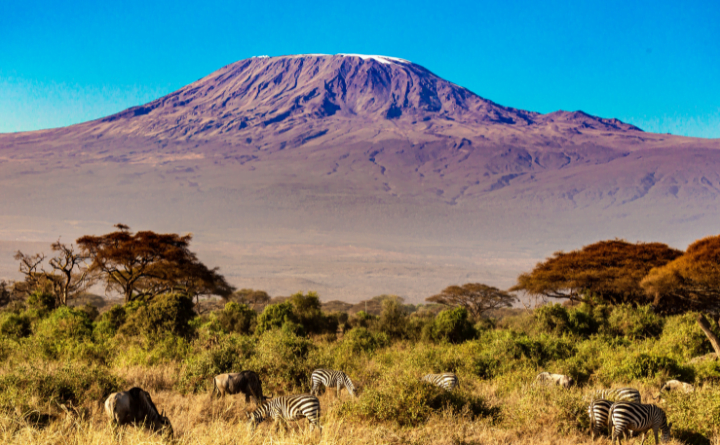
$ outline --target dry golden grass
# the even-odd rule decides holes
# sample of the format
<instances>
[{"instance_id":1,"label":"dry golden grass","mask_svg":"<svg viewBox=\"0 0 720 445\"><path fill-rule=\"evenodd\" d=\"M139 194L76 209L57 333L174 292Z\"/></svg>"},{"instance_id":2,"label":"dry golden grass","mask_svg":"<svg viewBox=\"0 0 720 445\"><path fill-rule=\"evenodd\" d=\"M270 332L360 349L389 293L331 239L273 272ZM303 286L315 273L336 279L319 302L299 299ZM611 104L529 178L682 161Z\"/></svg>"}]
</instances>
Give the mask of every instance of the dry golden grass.
<instances>
[{"instance_id":1,"label":"dry golden grass","mask_svg":"<svg viewBox=\"0 0 720 445\"><path fill-rule=\"evenodd\" d=\"M571 428L563 432L558 420L563 414L557 404L543 403L547 397L558 397L558 388L534 388L527 386L510 389L500 387L494 382L469 382L462 390L484 397L490 405L501 407L501 417L494 421L490 418L472 419L469 415L446 410L435 413L425 424L415 428L399 427L389 423L372 423L337 418L334 408L351 398L344 390L337 399L334 389L321 394L323 434L310 430L307 421L292 422L287 431L268 422L262 424L253 432L247 427L246 412L254 408L252 403L245 405L243 396L230 396L223 399L214 399L207 393L183 395L171 390L178 372L175 366L159 366L150 368L128 367L117 371L131 385L141 386L150 391L157 407L171 419L175 432L172 440L137 427L122 427L115 434L103 413L101 401L89 403L68 415L58 407L44 406L38 401L38 412L57 413L44 422L31 414L0 414L0 443L11 445L51 445L56 444L89 445L114 444L241 445L327 444L338 445L393 444L437 444L460 445L483 444L532 445L571 445L592 443L587 432ZM567 397L580 397L581 389L567 391ZM711 440L711 445L720 445L716 434ZM643 387L644 398L652 392L650 388ZM601 438L594 443L609 443L609 439Z\"/></svg>"}]
</instances>

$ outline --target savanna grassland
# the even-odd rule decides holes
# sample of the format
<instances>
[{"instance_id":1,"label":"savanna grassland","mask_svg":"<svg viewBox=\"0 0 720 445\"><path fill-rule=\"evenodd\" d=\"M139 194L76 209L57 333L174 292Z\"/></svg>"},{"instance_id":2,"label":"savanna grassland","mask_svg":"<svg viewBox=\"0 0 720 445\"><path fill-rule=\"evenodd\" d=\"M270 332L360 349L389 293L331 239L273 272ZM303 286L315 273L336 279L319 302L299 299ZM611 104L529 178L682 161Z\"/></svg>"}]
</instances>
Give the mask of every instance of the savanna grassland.
<instances>
[{"instance_id":1,"label":"savanna grassland","mask_svg":"<svg viewBox=\"0 0 720 445\"><path fill-rule=\"evenodd\" d=\"M160 295L147 304L117 305L99 315L92 306L53 308L52 299L37 292L25 301L7 306L0 316L0 442L8 444L133 444L316 444L567 444L590 443L589 426L583 396L593 389L629 385L639 388L645 401L652 402L663 382L673 377L696 385L693 394L670 394L657 402L666 412L672 425L673 443L720 444L720 364L712 359L697 360L713 350L696 322L694 313L661 317L645 306L582 304L571 307L548 305L532 310L496 312L494 317L472 321L465 309L405 305L396 298L384 298L380 315L321 312L317 296L297 294L286 302L268 305L259 314L246 305L235 303L198 315L191 299L177 294ZM321 395L323 435L310 431L306 420L292 423L287 431L266 421L253 432L247 427L245 397L210 398L213 375L249 369L260 374L266 394L290 394L309 391L309 373L320 367L344 370L353 380L360 396L354 400L344 390L338 399L332 389ZM172 439L135 427L110 428L101 405L110 393L137 385L150 392L157 407L171 419L175 434ZM453 371L460 377L460 388L450 394L418 381L425 373ZM535 375L541 371L570 374L578 383L570 389L532 386Z\"/></svg>"}]
</instances>

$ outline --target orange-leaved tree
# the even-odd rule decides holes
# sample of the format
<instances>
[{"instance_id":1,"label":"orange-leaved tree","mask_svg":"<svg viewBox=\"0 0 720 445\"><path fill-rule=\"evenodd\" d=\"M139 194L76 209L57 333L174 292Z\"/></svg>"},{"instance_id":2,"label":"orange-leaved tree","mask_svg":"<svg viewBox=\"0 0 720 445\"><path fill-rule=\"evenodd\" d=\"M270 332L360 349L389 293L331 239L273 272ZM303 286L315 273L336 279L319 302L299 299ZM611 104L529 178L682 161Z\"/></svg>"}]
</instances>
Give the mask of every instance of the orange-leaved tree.
<instances>
[{"instance_id":1,"label":"orange-leaved tree","mask_svg":"<svg viewBox=\"0 0 720 445\"><path fill-rule=\"evenodd\" d=\"M204 265L188 247L193 235L161 234L150 231L131 232L128 226L117 223L115 232L99 236L84 236L78 239L77 243L81 250L90 260L90 270L98 274L105 283L106 290L117 292L123 295L126 302L137 300L149 300L160 294L171 292L181 292L192 298L201 295L218 295L224 298L229 297L234 290L218 272L217 268L211 269Z\"/></svg>"},{"instance_id":2,"label":"orange-leaved tree","mask_svg":"<svg viewBox=\"0 0 720 445\"><path fill-rule=\"evenodd\" d=\"M683 252L661 243L632 243L617 239L598 242L570 252L557 252L545 261L537 264L531 272L520 275L517 283L509 291L522 291L532 295L553 298L567 298L574 301L585 301L594 296L610 304L647 304L653 302L639 284L652 268L663 266L681 256Z\"/></svg>"},{"instance_id":3,"label":"orange-leaved tree","mask_svg":"<svg viewBox=\"0 0 720 445\"><path fill-rule=\"evenodd\" d=\"M716 352L720 358L720 341L710 329L710 325L702 312L717 316L720 311L720 235L703 238L696 241L690 245L682 256L663 266L652 269L646 277L642 280L641 285L649 297L653 299L655 305L669 308L668 312L679 313L689 311L696 311L701 312L698 316L698 323L710 340Z\"/></svg>"}]
</instances>

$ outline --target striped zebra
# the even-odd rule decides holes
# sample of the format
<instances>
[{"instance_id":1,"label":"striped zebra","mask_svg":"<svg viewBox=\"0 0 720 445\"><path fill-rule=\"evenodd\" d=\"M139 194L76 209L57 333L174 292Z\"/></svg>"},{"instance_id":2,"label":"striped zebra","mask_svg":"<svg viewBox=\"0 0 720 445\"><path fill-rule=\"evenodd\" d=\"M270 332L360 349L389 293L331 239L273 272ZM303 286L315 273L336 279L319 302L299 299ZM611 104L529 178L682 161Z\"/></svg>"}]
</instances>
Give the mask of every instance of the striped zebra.
<instances>
[{"instance_id":1,"label":"striped zebra","mask_svg":"<svg viewBox=\"0 0 720 445\"><path fill-rule=\"evenodd\" d=\"M667 443L670 439L670 430L671 424L668 424L666 415L663 410L654 405L645 404L630 402L617 402L612 405L609 415L609 421L612 428L612 438L611 443L614 444L616 438L621 445L620 435L629 431L639 432L642 433L641 445L643 445L646 438L646 433L652 428L656 444L660 443L658 437L658 429L662 434L662 441Z\"/></svg>"},{"instance_id":2,"label":"striped zebra","mask_svg":"<svg viewBox=\"0 0 720 445\"><path fill-rule=\"evenodd\" d=\"M588 413L590 420L591 439L594 441L595 436L601 434L602 431L608 431L609 423L609 413L613 402L602 399L596 399L589 404Z\"/></svg>"},{"instance_id":3,"label":"striped zebra","mask_svg":"<svg viewBox=\"0 0 720 445\"><path fill-rule=\"evenodd\" d=\"M280 396L261 404L255 411L247 414L251 428L254 430L256 425L271 417L276 423L281 420L284 424L288 421L298 420L304 417L307 418L311 426L311 432L316 425L322 434L322 428L320 424L320 404L318 398L309 394L299 394L301 395Z\"/></svg>"},{"instance_id":4,"label":"striped zebra","mask_svg":"<svg viewBox=\"0 0 720 445\"><path fill-rule=\"evenodd\" d=\"M459 386L459 381L457 376L453 373L449 372L438 374L429 374L423 377L422 380L444 389L447 391L452 391L455 387Z\"/></svg>"},{"instance_id":5,"label":"striped zebra","mask_svg":"<svg viewBox=\"0 0 720 445\"><path fill-rule=\"evenodd\" d=\"M355 392L355 388L351 380L345 373L341 371L322 369L316 369L311 375L312 388L309 394L318 395L321 384L329 388L336 387L337 391L337 397L339 397L341 389L345 387L352 397L356 397Z\"/></svg>"},{"instance_id":6,"label":"striped zebra","mask_svg":"<svg viewBox=\"0 0 720 445\"><path fill-rule=\"evenodd\" d=\"M603 389L597 390L589 396L590 401L602 399L618 402L623 401L630 402L641 403L641 397L639 392L636 388L624 387L623 388L607 389Z\"/></svg>"}]
</instances>

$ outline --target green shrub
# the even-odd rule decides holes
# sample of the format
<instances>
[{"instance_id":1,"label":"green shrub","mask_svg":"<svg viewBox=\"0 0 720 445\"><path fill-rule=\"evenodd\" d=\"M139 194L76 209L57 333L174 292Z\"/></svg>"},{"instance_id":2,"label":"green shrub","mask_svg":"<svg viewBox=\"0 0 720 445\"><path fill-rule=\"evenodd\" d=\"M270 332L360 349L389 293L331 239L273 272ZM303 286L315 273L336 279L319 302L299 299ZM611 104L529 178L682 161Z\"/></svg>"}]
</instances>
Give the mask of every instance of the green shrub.
<instances>
[{"instance_id":1,"label":"green shrub","mask_svg":"<svg viewBox=\"0 0 720 445\"><path fill-rule=\"evenodd\" d=\"M94 331L96 334L102 337L113 337L124 324L127 318L125 307L118 305L113 305L110 309L101 315L95 324Z\"/></svg>"},{"instance_id":2,"label":"green shrub","mask_svg":"<svg viewBox=\"0 0 720 445\"><path fill-rule=\"evenodd\" d=\"M65 306L63 306L51 312L49 316L40 322L37 329L38 335L54 340L75 339L80 340L88 337L92 334L93 328L92 322L86 312Z\"/></svg>"},{"instance_id":3,"label":"green shrub","mask_svg":"<svg viewBox=\"0 0 720 445\"><path fill-rule=\"evenodd\" d=\"M458 390L449 392L425 383L415 376L406 373L401 375L395 375L384 374L376 384L364 391L362 397L340 404L335 410L335 414L339 417L353 421L362 420L373 422L392 422L400 426L416 426L426 421L433 413L437 413L443 410L449 410L456 414L465 411L474 417L479 416L483 417L490 416L497 418L499 414L499 409L489 407L482 398Z\"/></svg>"},{"instance_id":4,"label":"green shrub","mask_svg":"<svg viewBox=\"0 0 720 445\"><path fill-rule=\"evenodd\" d=\"M613 335L627 336L632 339L649 338L655 338L661 334L663 326L663 318L653 312L651 306L641 306L636 308L629 305L618 305L612 309L608 318L607 332Z\"/></svg>"},{"instance_id":5,"label":"green shrub","mask_svg":"<svg viewBox=\"0 0 720 445\"><path fill-rule=\"evenodd\" d=\"M225 305L224 309L217 314L217 319L224 332L229 333L251 334L254 328L257 316L257 313L245 304L241 304L230 302Z\"/></svg>"},{"instance_id":6,"label":"green shrub","mask_svg":"<svg viewBox=\"0 0 720 445\"><path fill-rule=\"evenodd\" d=\"M453 343L460 343L472 339L476 333L472 325L468 319L468 311L463 307L456 307L458 308L448 309L440 312L433 322L426 327L424 335L428 340L436 341L447 341Z\"/></svg>"},{"instance_id":7,"label":"green shrub","mask_svg":"<svg viewBox=\"0 0 720 445\"><path fill-rule=\"evenodd\" d=\"M18 406L25 405L31 397L36 397L45 402L73 403L79 405L86 401L98 401L103 400L111 393L120 390L123 381L116 377L105 367L93 366L85 366L72 363L68 363L57 369L46 369L28 365L21 365L13 369L10 373L0 374L0 407L13 410Z\"/></svg>"},{"instance_id":8,"label":"green shrub","mask_svg":"<svg viewBox=\"0 0 720 445\"><path fill-rule=\"evenodd\" d=\"M259 374L268 377L269 385L292 390L309 390L309 376L313 369L305 361L311 348L313 348L313 343L306 338L295 335L291 332L280 329L266 331L260 335L255 353L247 365Z\"/></svg>"},{"instance_id":9,"label":"green shrub","mask_svg":"<svg viewBox=\"0 0 720 445\"><path fill-rule=\"evenodd\" d=\"M31 321L29 317L25 314L16 314L11 312L4 315L0 320L0 334L16 338L23 338L32 334Z\"/></svg>"},{"instance_id":10,"label":"green shrub","mask_svg":"<svg viewBox=\"0 0 720 445\"><path fill-rule=\"evenodd\" d=\"M257 320L256 334L261 335L267 331L276 328L281 328L286 321L293 322L297 322L297 319L293 311L293 305L288 302L283 303L268 305L258 317Z\"/></svg>"},{"instance_id":11,"label":"green shrub","mask_svg":"<svg viewBox=\"0 0 720 445\"><path fill-rule=\"evenodd\" d=\"M373 352L378 348L387 346L389 342L387 335L383 333L373 333L365 328L360 327L352 329L346 333L343 338L341 347L354 353L367 352Z\"/></svg>"},{"instance_id":12,"label":"green shrub","mask_svg":"<svg viewBox=\"0 0 720 445\"><path fill-rule=\"evenodd\" d=\"M251 337L236 335L222 336L219 343L209 348L201 350L198 354L192 354L184 360L180 376L176 388L184 393L191 392L195 393L204 390L212 390L212 378L221 373L239 372L245 369L244 365L254 353L255 340Z\"/></svg>"},{"instance_id":13,"label":"green shrub","mask_svg":"<svg viewBox=\"0 0 720 445\"><path fill-rule=\"evenodd\" d=\"M54 296L40 291L37 291L29 296L26 302L28 309L34 312L38 318L44 317L56 308L56 300Z\"/></svg>"},{"instance_id":14,"label":"green shrub","mask_svg":"<svg viewBox=\"0 0 720 445\"><path fill-rule=\"evenodd\" d=\"M160 335L171 334L187 338L191 337L195 333L190 323L196 315L193 309L193 302L187 295L174 293L158 295L148 303L130 305L126 306L126 312L128 316L127 322L121 327L120 332L129 335L143 334L148 337L152 337Z\"/></svg>"},{"instance_id":15,"label":"green shrub","mask_svg":"<svg viewBox=\"0 0 720 445\"><path fill-rule=\"evenodd\" d=\"M375 330L386 334L391 338L399 339L400 338L405 338L407 318L401 303L396 299L391 299L389 298L382 301L382 311L378 321L375 324Z\"/></svg>"},{"instance_id":16,"label":"green shrub","mask_svg":"<svg viewBox=\"0 0 720 445\"><path fill-rule=\"evenodd\" d=\"M368 328L379 320L379 317L372 315L362 310L357 312L353 317L349 319L349 323L351 327L355 328L360 327L364 328Z\"/></svg>"}]
</instances>

